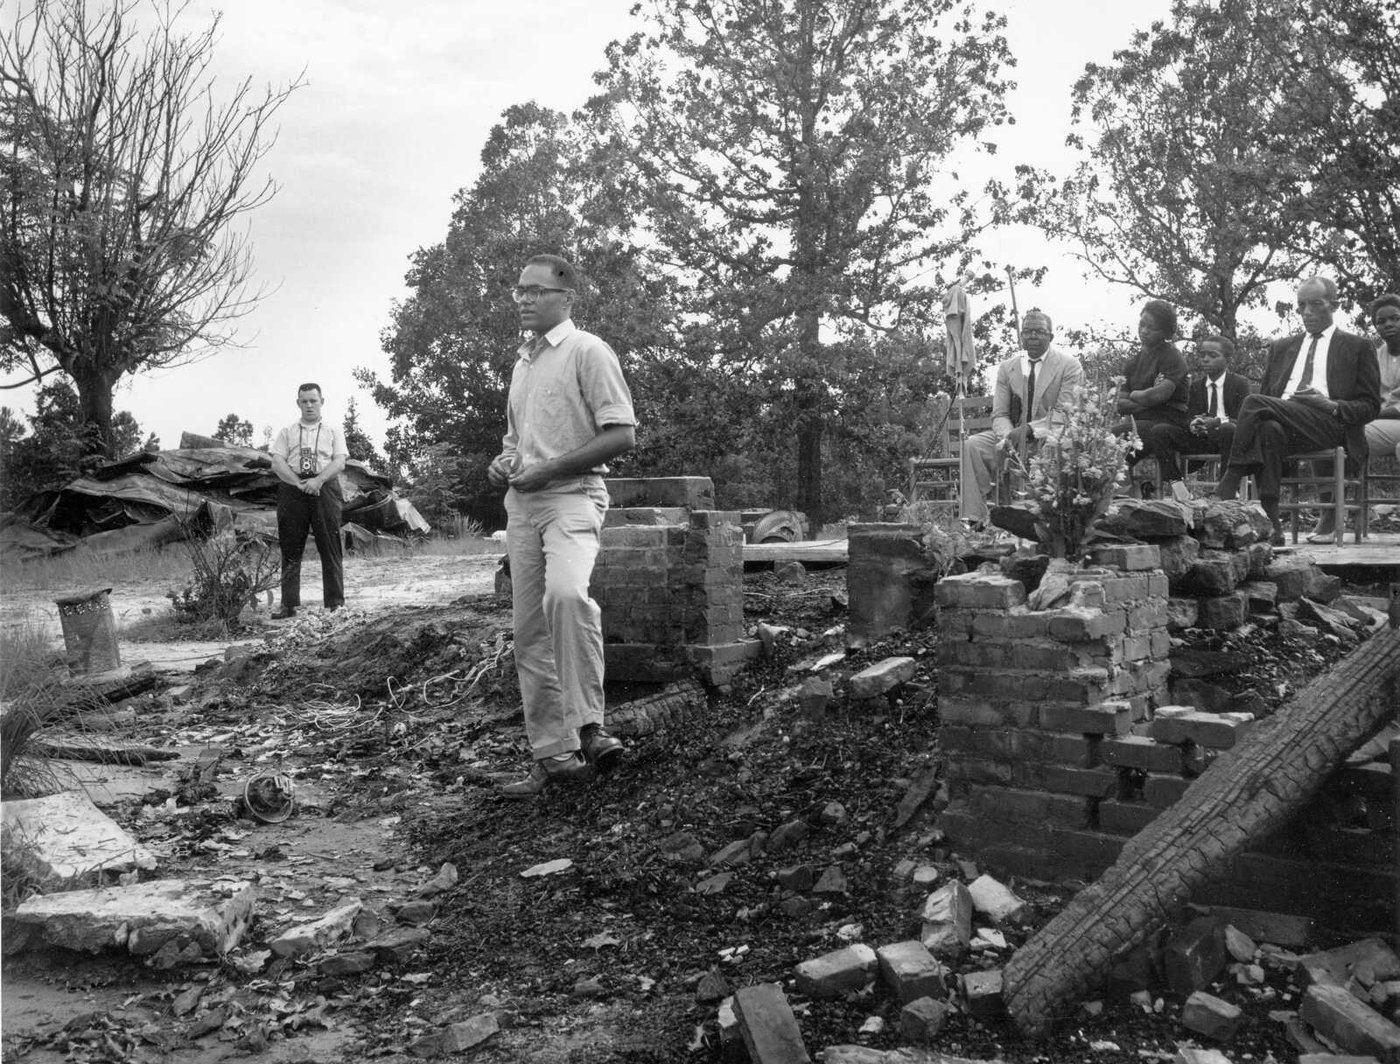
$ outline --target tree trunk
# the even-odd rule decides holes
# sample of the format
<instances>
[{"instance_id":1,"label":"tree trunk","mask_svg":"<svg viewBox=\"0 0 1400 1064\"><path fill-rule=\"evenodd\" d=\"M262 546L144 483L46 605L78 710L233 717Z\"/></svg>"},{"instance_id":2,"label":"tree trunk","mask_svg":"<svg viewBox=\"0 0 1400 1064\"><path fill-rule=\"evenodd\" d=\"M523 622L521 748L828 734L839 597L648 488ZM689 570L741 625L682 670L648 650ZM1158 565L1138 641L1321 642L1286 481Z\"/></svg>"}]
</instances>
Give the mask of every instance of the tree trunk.
<instances>
[{"instance_id":1,"label":"tree trunk","mask_svg":"<svg viewBox=\"0 0 1400 1064\"><path fill-rule=\"evenodd\" d=\"M1237 748L1216 760L1179 800L1125 845L1117 861L1015 954L1003 973L1007 1011L1023 1033L1035 1037L1048 1030L1055 1007L1080 995L1103 977L1114 954L1139 942L1164 921L1172 909L1223 870L1226 862L1302 808L1341 761L1396 711L1396 681L1400 676L1400 628L1378 633L1328 674L1317 678L1272 717L1259 723Z\"/></svg>"},{"instance_id":2,"label":"tree trunk","mask_svg":"<svg viewBox=\"0 0 1400 1064\"><path fill-rule=\"evenodd\" d=\"M108 459L121 457L113 453L115 440L112 424L113 414L113 390L115 378L108 380L105 374L76 372L72 378L77 389L85 436L84 441L84 453L98 455Z\"/></svg>"}]
</instances>

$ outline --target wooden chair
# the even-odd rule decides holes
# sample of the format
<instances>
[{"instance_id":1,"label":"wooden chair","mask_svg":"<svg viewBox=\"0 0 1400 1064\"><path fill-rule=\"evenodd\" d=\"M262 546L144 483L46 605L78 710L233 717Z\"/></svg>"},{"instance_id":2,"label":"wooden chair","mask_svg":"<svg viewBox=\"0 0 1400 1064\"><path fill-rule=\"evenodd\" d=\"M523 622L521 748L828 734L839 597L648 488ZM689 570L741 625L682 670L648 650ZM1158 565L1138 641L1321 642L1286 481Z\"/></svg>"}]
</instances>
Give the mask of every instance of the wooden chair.
<instances>
[{"instance_id":1,"label":"wooden chair","mask_svg":"<svg viewBox=\"0 0 1400 1064\"><path fill-rule=\"evenodd\" d=\"M962 444L965 438L992 428L992 396L963 396L954 400L940 432L942 457L910 458L908 500L911 504L917 502L950 511L952 516L959 516Z\"/></svg>"},{"instance_id":2,"label":"wooden chair","mask_svg":"<svg viewBox=\"0 0 1400 1064\"><path fill-rule=\"evenodd\" d=\"M1400 458L1390 453L1373 451L1369 457L1361 488L1362 498L1358 521L1363 537L1369 532L1372 512L1378 504L1400 504ZM1384 494L1377 497L1377 489L1384 489Z\"/></svg>"},{"instance_id":3,"label":"wooden chair","mask_svg":"<svg viewBox=\"0 0 1400 1064\"><path fill-rule=\"evenodd\" d=\"M1345 473L1345 448L1339 447L1288 456L1288 461L1298 463L1297 473L1282 477L1279 507L1281 520L1287 520L1292 542L1297 544L1299 535L1299 516L1302 511L1323 509L1317 495L1324 491L1330 492L1332 501L1326 505L1333 511L1336 544L1341 545L1345 538L1347 512L1357 513L1354 529L1355 542L1360 543L1366 532L1368 501L1367 468L1363 466L1359 475L1348 480ZM1347 498L1348 488L1352 489L1352 499Z\"/></svg>"}]
</instances>

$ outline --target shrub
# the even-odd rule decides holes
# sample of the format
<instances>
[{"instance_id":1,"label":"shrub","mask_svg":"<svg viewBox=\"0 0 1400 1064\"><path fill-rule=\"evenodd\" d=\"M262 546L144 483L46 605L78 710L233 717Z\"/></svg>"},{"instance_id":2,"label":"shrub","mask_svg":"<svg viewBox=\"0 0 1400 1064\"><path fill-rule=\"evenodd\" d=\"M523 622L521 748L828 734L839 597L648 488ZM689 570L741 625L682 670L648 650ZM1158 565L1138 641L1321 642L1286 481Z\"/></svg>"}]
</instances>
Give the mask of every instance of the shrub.
<instances>
[{"instance_id":1,"label":"shrub","mask_svg":"<svg viewBox=\"0 0 1400 1064\"><path fill-rule=\"evenodd\" d=\"M280 578L280 556L275 542L262 536L231 530L218 531L206 537L200 536L191 529L187 545L194 570L184 588L167 592L177 618L190 623L217 621L227 629L236 627L243 607L256 603L257 595L276 586Z\"/></svg>"}]
</instances>

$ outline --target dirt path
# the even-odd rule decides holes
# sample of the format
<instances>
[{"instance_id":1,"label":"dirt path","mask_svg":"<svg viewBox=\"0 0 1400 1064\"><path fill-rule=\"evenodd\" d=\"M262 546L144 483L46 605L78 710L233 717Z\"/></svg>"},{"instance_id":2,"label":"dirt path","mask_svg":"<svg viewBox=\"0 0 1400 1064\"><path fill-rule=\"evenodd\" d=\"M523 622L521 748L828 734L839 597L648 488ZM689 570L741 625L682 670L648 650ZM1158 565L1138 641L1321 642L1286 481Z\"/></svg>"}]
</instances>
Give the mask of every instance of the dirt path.
<instances>
[{"instance_id":1,"label":"dirt path","mask_svg":"<svg viewBox=\"0 0 1400 1064\"><path fill-rule=\"evenodd\" d=\"M98 806L128 823L135 809L138 837L158 854L161 876L233 875L258 883L261 928L312 919L353 896L378 909L387 898L406 897L434 871L396 862L376 871L393 849L397 814L342 820L331 816L331 789L297 763L299 816L277 826L210 816L201 809L229 809L255 764L253 751L241 757L235 747L247 741L246 729L202 723L200 710L177 696L141 705L132 738L177 744L182 759L138 767L60 761L54 766L64 785L84 790ZM254 1057L267 1061L337 1062L349 1059L358 1032L342 1012L325 1029L311 1024L282 1039L274 1023L272 1040L258 1048L257 1031L276 1016L277 987L250 994L236 1004L250 1019L191 1039L177 1032L187 1023L171 1011L177 996L196 987L221 985L218 966L155 971L120 956L88 957L57 951L22 954L6 961L0 981L0 1031L4 1035L5 1058L41 1064L73 1059L149 1061L170 1060L200 1064ZM337 614L337 624L393 607L441 604L492 590L497 555L413 555L346 559L347 616ZM258 644L284 627L266 620L267 605L260 607L252 635L233 641L122 641L122 628L169 611L169 578L126 579L116 566L110 580L123 664L149 660L172 684L233 644ZM234 760L217 781L218 794L201 808L158 801L180 785L179 775L205 750L235 746ZM69 588L9 589L0 597L0 624L30 623L61 642L61 625L54 599ZM303 597L314 604L320 597L319 565L310 558ZM67 1048L58 1033L66 1028L76 1036ZM73 1057L88 1047L99 1055Z\"/></svg>"}]
</instances>

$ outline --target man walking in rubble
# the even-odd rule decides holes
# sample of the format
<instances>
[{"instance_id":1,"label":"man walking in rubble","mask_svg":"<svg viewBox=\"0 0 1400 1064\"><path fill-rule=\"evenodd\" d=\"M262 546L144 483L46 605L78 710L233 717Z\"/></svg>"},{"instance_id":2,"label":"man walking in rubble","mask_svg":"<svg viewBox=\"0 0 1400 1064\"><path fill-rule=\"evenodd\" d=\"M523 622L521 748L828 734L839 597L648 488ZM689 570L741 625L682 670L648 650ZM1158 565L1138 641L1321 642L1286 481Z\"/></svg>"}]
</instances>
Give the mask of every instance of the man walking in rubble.
<instances>
[{"instance_id":1,"label":"man walking in rubble","mask_svg":"<svg viewBox=\"0 0 1400 1064\"><path fill-rule=\"evenodd\" d=\"M570 318L580 285L574 267L559 256L543 254L529 258L512 293L523 329L533 337L519 349L511 380L502 452L488 466L489 481L506 488L507 546L511 573L516 664L533 764L528 775L501 788L506 797L531 797L559 783L580 783L620 761L624 745L604 729L602 611L587 593L609 499L603 481L607 462L635 446L635 420L630 393L615 353L601 338L577 328Z\"/></svg>"},{"instance_id":2,"label":"man walking in rubble","mask_svg":"<svg viewBox=\"0 0 1400 1064\"><path fill-rule=\"evenodd\" d=\"M323 396L319 384L306 382L297 389L297 404L302 414L299 421L279 431L270 448L271 467L278 479L277 522L281 562L281 603L273 619L282 620L294 617L300 605L300 572L308 531L312 533L322 565L323 603L328 610L338 609L344 602L342 541L340 531L343 501L339 478L349 456L343 433L322 419Z\"/></svg>"}]
</instances>

